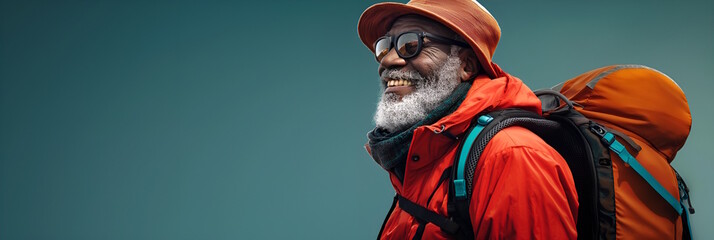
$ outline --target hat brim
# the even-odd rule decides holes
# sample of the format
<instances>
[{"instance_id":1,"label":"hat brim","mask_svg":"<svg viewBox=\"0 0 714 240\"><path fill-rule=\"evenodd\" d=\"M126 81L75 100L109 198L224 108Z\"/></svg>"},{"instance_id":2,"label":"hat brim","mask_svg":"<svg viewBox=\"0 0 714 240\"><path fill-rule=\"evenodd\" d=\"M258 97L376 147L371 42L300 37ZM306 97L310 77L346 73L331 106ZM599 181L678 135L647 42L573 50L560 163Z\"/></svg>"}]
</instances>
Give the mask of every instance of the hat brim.
<instances>
[{"instance_id":1,"label":"hat brim","mask_svg":"<svg viewBox=\"0 0 714 240\"><path fill-rule=\"evenodd\" d=\"M419 5L410 5L399 3L386 2L373 5L364 11L361 16L358 23L358 33L363 44L368 47L374 53L374 42L379 38L385 35L396 19L402 16L412 14L420 15L429 18L446 26L463 38L468 42L478 59L484 70L492 77L498 77L491 63L490 59L486 57L485 51L476 44L474 39L459 28L457 25L446 19L441 17L436 13L428 9L420 7Z\"/></svg>"}]
</instances>

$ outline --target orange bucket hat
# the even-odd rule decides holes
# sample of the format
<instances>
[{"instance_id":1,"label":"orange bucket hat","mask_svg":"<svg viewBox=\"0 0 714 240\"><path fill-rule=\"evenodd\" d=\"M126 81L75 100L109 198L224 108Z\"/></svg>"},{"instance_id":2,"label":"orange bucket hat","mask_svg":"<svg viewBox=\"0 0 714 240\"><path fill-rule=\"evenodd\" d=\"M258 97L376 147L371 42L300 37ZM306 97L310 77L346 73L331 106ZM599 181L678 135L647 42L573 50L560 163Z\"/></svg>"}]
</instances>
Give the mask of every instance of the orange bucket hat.
<instances>
[{"instance_id":1,"label":"orange bucket hat","mask_svg":"<svg viewBox=\"0 0 714 240\"><path fill-rule=\"evenodd\" d=\"M474 0L412 0L406 4L398 3L380 3L371 6L362 13L358 25L358 31L361 41L374 53L374 42L386 33L398 17L409 14L416 14L429 18L446 26L462 37L471 46L484 70L493 78L501 76L500 68L498 72L491 60L501 34L497 21L484 7Z\"/></svg>"}]
</instances>

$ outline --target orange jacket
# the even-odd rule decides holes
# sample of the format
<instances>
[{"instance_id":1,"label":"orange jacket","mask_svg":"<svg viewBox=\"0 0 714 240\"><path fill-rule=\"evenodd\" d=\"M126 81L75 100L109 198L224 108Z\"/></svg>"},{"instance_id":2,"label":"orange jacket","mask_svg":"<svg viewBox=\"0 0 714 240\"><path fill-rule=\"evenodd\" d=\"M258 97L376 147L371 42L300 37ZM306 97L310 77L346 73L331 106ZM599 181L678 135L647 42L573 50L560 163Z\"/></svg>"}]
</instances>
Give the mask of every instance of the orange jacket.
<instances>
[{"instance_id":1,"label":"orange jacket","mask_svg":"<svg viewBox=\"0 0 714 240\"><path fill-rule=\"evenodd\" d=\"M490 142L482 154L474 174L474 187L469 211L476 239L575 239L578 203L576 191L572 176L566 162L559 154L533 133L521 127L510 127L499 132ZM403 184L392 172L390 178L396 193L430 210L446 216L449 182L438 184L443 171L452 165L460 142L437 132L443 128L454 136L464 136L471 120L479 114L506 108L519 108L541 113L541 102L522 81L505 73L500 78L492 79L484 75L476 78L464 101L455 112L441 119L432 125L419 127L415 130L407 158ZM382 239L413 239L419 224L416 219L397 205L384 226ZM453 238L433 224L427 224L421 239L448 239ZM433 191L435 195L428 201Z\"/></svg>"}]
</instances>

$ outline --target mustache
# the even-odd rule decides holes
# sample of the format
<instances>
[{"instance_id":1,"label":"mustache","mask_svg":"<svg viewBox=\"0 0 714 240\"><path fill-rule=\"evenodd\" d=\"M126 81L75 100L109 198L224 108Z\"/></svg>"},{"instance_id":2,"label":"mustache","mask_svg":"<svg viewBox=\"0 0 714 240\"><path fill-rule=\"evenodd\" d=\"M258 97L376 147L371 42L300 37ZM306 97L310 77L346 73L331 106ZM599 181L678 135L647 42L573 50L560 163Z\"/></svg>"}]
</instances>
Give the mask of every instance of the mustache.
<instances>
[{"instance_id":1,"label":"mustache","mask_svg":"<svg viewBox=\"0 0 714 240\"><path fill-rule=\"evenodd\" d=\"M406 70L408 71L393 69L388 69L383 71L380 77L383 81L387 79L397 79L408 80L412 82L413 83L417 83L422 82L426 80L426 77L423 76L416 71L414 70Z\"/></svg>"}]
</instances>

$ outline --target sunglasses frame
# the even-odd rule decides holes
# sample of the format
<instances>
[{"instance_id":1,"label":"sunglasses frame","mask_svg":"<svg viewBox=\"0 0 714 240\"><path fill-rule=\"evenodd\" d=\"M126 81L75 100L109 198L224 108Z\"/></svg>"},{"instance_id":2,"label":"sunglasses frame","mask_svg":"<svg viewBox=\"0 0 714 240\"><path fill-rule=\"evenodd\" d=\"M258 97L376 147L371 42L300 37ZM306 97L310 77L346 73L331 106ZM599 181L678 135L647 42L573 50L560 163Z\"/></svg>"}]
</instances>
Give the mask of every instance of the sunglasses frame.
<instances>
[{"instance_id":1,"label":"sunglasses frame","mask_svg":"<svg viewBox=\"0 0 714 240\"><path fill-rule=\"evenodd\" d=\"M404 56L397 50L395 50L399 57L406 60L414 57L420 54L420 53L423 48L423 40L426 36L431 39L436 40L436 42L440 42L452 45L455 45L463 47L469 47L469 44L463 41L458 40L425 32L413 31L409 31L398 34L396 37L386 35L379 38L374 42L373 47L375 50L375 58L377 62L381 62L377 54L377 45L381 40L386 39L390 44L388 48L387 53L393 49L394 49L397 44L399 38L406 34L417 34L417 38L418 42L417 49L414 54L408 56ZM382 59L385 57L383 55Z\"/></svg>"}]
</instances>

